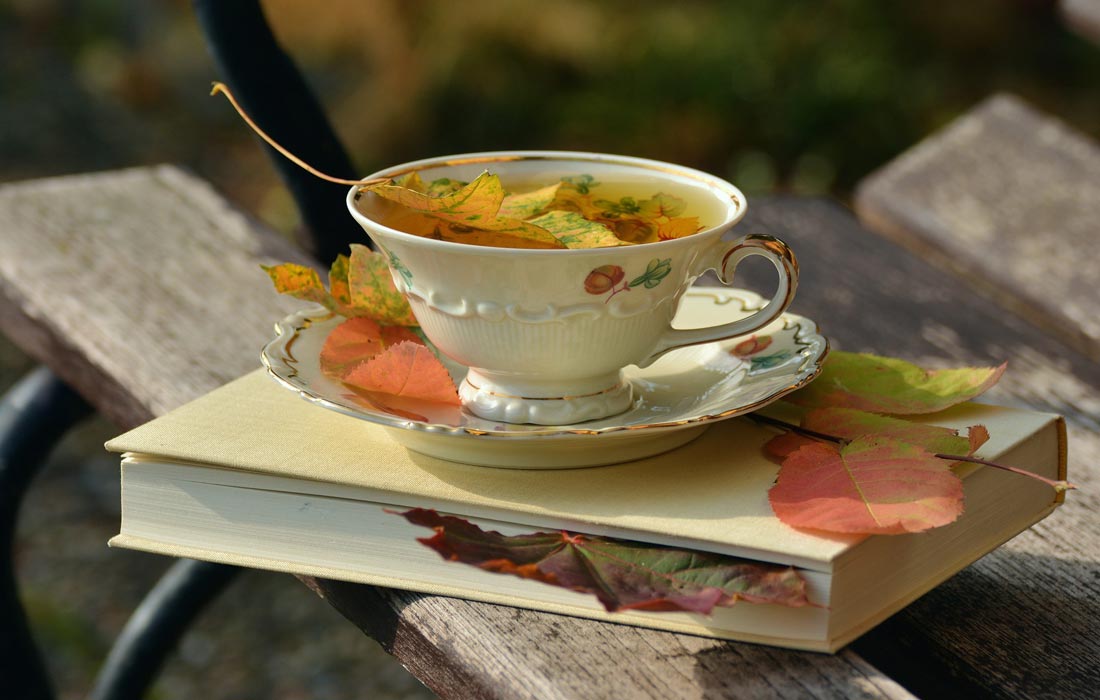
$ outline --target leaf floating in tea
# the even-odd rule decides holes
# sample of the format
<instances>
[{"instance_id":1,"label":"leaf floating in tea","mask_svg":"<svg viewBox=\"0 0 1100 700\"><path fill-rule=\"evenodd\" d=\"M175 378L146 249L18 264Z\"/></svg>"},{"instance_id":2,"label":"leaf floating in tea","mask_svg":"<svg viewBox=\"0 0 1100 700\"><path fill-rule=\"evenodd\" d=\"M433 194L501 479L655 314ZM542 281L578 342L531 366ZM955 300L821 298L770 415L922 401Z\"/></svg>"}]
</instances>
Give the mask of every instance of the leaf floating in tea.
<instances>
[{"instance_id":1,"label":"leaf floating in tea","mask_svg":"<svg viewBox=\"0 0 1100 700\"><path fill-rule=\"evenodd\" d=\"M524 193L506 195L502 202L498 215L506 218L530 220L540 214L554 201L562 183L556 183L548 186Z\"/></svg>"},{"instance_id":2,"label":"leaf floating in tea","mask_svg":"<svg viewBox=\"0 0 1100 700\"><path fill-rule=\"evenodd\" d=\"M437 194L421 192L394 184L382 183L368 186L364 189L404 207L412 212L438 219L449 224L451 232L460 232L464 229L500 234L503 241L518 239L530 242L527 247L560 248L565 247L546 230L523 220L498 215L506 195L498 176L485 172L473 181L454 191ZM481 236L481 245L494 245L495 236ZM440 234L447 241L446 234Z\"/></svg>"},{"instance_id":3,"label":"leaf floating in tea","mask_svg":"<svg viewBox=\"0 0 1100 700\"><path fill-rule=\"evenodd\" d=\"M590 221L575 212L559 211L552 211L530 220L534 224L546 229L567 248L588 248L620 246L629 244L617 238L613 232L601 223Z\"/></svg>"},{"instance_id":4,"label":"leaf floating in tea","mask_svg":"<svg viewBox=\"0 0 1100 700\"><path fill-rule=\"evenodd\" d=\"M805 581L793 567L754 561L731 556L565 532L534 533L510 536L482 529L463 519L420 508L398 513L411 523L434 529L436 535L418 540L450 561L476 566L486 571L517 576L596 596L607 610L686 611L708 615L716 606L728 607L740 600L753 603L769 603L793 607L809 606Z\"/></svg>"}]
</instances>

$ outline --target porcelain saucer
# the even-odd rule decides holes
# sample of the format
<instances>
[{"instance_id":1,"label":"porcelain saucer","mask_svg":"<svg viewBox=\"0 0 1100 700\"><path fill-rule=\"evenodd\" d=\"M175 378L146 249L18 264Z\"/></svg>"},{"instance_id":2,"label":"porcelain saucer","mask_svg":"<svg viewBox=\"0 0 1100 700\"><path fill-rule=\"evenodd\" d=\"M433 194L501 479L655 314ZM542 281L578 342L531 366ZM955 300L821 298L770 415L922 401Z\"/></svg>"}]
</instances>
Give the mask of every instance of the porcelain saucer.
<instances>
[{"instance_id":1,"label":"porcelain saucer","mask_svg":"<svg viewBox=\"0 0 1100 700\"><path fill-rule=\"evenodd\" d=\"M277 337L264 348L261 361L278 382L320 406L387 427L395 440L412 450L443 459L477 465L521 469L561 468L606 465L659 454L689 442L715 422L756 410L807 384L819 373L829 345L811 320L788 313L751 336L672 350L647 368L627 367L623 374L635 385L635 402L628 411L609 418L571 425L547 426L497 423L479 418L459 408L395 397L381 402L376 396L364 396L321 373L318 357L326 335L344 319L316 306L292 315L277 325ZM673 325L689 329L734 320L763 307L766 300L751 292L735 288L693 288L684 295ZM443 358L457 383L468 369Z\"/></svg>"}]
</instances>

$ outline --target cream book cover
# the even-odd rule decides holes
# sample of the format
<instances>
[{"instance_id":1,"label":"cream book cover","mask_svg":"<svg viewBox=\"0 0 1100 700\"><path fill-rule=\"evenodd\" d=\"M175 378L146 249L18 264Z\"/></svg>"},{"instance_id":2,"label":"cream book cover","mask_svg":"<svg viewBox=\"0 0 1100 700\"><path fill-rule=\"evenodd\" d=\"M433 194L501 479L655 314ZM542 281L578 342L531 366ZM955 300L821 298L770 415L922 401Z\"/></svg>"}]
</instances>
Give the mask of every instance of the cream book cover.
<instances>
[{"instance_id":1,"label":"cream book cover","mask_svg":"<svg viewBox=\"0 0 1100 700\"><path fill-rule=\"evenodd\" d=\"M424 456L399 446L384 428L309 404L257 371L107 443L108 450L126 453L123 466L123 523L113 545L450 595L675 630L828 651L838 648L978 557L1051 512L1058 500L1047 486L990 468L966 468L967 513L954 524L926 533L888 537L822 535L794 530L774 518L766 496L778 468L762 456L761 445L774 434L742 418L718 422L693 442L665 454L617 465L579 469L523 471L471 466ZM795 566L801 570L820 608L782 609L773 605L738 605L709 617L660 613L608 614L587 596L446 561L414 540L429 533L407 525L390 509L421 506L462 516L510 534L537 529L562 529L711 551ZM984 423L992 437L978 454L989 459L1008 458L1054 477L1064 475L1065 428L1057 416L968 403L933 418L952 428Z\"/></svg>"}]
</instances>

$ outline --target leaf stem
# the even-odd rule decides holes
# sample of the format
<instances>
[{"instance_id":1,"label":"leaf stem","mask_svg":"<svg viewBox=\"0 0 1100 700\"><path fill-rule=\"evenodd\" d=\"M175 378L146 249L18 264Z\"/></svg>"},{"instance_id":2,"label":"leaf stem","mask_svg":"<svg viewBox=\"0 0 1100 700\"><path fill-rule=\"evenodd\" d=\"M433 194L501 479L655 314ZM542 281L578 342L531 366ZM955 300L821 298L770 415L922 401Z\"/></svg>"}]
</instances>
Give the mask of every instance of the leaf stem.
<instances>
[{"instance_id":1,"label":"leaf stem","mask_svg":"<svg viewBox=\"0 0 1100 700\"><path fill-rule=\"evenodd\" d=\"M1053 480L1032 472L1014 467L1000 464L975 457L937 453L934 456L938 458L954 462L965 462L978 464L1003 470L1035 479L1047 484L1059 492L1077 488L1077 486L1065 480Z\"/></svg>"},{"instance_id":2,"label":"leaf stem","mask_svg":"<svg viewBox=\"0 0 1100 700\"><path fill-rule=\"evenodd\" d=\"M792 424L782 420L759 414L753 413L749 413L745 417L756 422L784 429L809 438L845 445L849 444L851 441L844 438L823 433Z\"/></svg>"},{"instance_id":3,"label":"leaf stem","mask_svg":"<svg viewBox=\"0 0 1100 700\"><path fill-rule=\"evenodd\" d=\"M388 182L390 178L377 178L365 180L351 180L328 175L317 170L296 156L277 142L257 125L239 104L228 87L223 83L214 81L210 95L223 94L245 122L259 136L273 148L289 160L310 173L324 180L338 184L366 186Z\"/></svg>"},{"instance_id":4,"label":"leaf stem","mask_svg":"<svg viewBox=\"0 0 1100 700\"><path fill-rule=\"evenodd\" d=\"M1077 488L1077 486L1065 480L1053 480L1030 471L970 456L955 455L936 453L934 457L952 462L968 462L999 469L1038 480L1050 486L1059 493ZM755 422L780 428L810 438L845 445L849 444L851 440L823 433L809 429L778 419L756 413L751 413L743 416Z\"/></svg>"}]
</instances>

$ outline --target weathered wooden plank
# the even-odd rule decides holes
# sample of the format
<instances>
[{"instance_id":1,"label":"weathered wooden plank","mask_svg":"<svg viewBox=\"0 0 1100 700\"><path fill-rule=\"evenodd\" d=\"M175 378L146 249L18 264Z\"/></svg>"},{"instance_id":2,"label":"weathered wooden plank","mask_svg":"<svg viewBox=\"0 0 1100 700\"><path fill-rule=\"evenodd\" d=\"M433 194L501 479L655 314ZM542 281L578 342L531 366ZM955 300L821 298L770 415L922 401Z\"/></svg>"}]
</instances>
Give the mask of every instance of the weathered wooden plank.
<instances>
[{"instance_id":1,"label":"weathered wooden plank","mask_svg":"<svg viewBox=\"0 0 1100 700\"><path fill-rule=\"evenodd\" d=\"M799 255L803 273L794 309L818 321L837 348L902 356L934 367L1010 361L1004 380L988 394L990 401L1064 413L1070 425L1070 476L1082 489L1069 494L1065 505L1047 519L946 582L850 647L921 697L1091 697L1100 685L1100 510L1100 365L975 293L962 281L859 227L848 212L830 202L783 198L753 202L743 230L767 232L785 239ZM770 284L768 270L749 269L742 280L758 285Z\"/></svg>"},{"instance_id":2,"label":"weathered wooden plank","mask_svg":"<svg viewBox=\"0 0 1100 700\"><path fill-rule=\"evenodd\" d=\"M922 142L864 180L856 193L856 209L863 223L939 264L962 274L981 291L1045 329L1055 332L1093 358L1100 359L1100 289L1096 284L1100 274L1100 145L1011 96L1000 95L990 98L940 132Z\"/></svg>"},{"instance_id":3,"label":"weathered wooden plank","mask_svg":"<svg viewBox=\"0 0 1100 700\"><path fill-rule=\"evenodd\" d=\"M126 427L173 408L257 365L259 346L270 336L272 323L297 304L273 295L258 263L295 257L295 253L234 209L202 182L169 166L0 187L0 329L71 382L91 402ZM778 697L909 697L908 693L851 652L834 657L713 641L444 598L328 581L310 583L441 694L453 697L726 697L754 694Z\"/></svg>"},{"instance_id":4,"label":"weathered wooden plank","mask_svg":"<svg viewBox=\"0 0 1100 700\"><path fill-rule=\"evenodd\" d=\"M1060 5L1061 13L1071 27L1080 35L1100 44L1100 0L1061 0Z\"/></svg>"}]
</instances>

